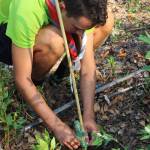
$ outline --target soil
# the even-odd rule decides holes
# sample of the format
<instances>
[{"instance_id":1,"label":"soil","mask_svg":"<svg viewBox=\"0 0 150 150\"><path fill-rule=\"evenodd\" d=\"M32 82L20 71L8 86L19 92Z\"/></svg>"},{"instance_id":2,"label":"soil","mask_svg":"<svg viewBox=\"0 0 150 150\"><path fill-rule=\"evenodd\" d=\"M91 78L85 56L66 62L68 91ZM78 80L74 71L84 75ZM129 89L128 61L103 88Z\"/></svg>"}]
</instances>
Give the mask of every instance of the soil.
<instances>
[{"instance_id":1,"label":"soil","mask_svg":"<svg viewBox=\"0 0 150 150\"><path fill-rule=\"evenodd\" d=\"M106 150L110 150L113 148L120 148L120 150L125 150L126 147L129 150L137 150L138 148L142 148L145 150L150 145L150 141L141 141L139 135L139 131L144 128L145 125L150 124L150 85L144 86L146 76L149 77L149 73L145 72L107 89L95 95L95 106L96 120L98 124L104 128L106 132L110 134L119 141L118 143L114 142L110 142L108 145L99 147L98 149ZM145 60L144 56L149 49L150 51L150 45L145 44L138 40L138 36L146 33L150 33L150 10L148 10L148 6L150 6L150 0L140 0L140 8L134 13L129 11L129 7L133 9L134 7L138 7L133 1L131 6L128 6L128 0L110 0L109 4L115 16L116 25L111 36L107 40L102 47L98 48L95 54L96 63L97 67L97 83L100 87L104 85L138 70L144 66L150 64L149 60ZM59 107L73 99L72 93L71 92L68 78L65 78L62 82L51 85L47 82L44 83L44 94L50 106L54 109ZM21 137L16 138L16 141L12 141L11 150L27 150L31 149L31 145L36 142L34 138L35 134L43 131L44 126L41 124L28 131ZM75 105L67 110L63 112L59 115L61 119L70 125L72 125L73 121L77 119L77 111ZM104 96L105 95L109 96L121 89L130 88L128 87L132 87L132 89L117 95L109 98L110 104ZM107 60L111 56L113 56L115 63L115 70L114 75L110 65ZM34 117L28 116L28 123L32 123ZM27 115L29 113L23 112Z\"/></svg>"}]
</instances>

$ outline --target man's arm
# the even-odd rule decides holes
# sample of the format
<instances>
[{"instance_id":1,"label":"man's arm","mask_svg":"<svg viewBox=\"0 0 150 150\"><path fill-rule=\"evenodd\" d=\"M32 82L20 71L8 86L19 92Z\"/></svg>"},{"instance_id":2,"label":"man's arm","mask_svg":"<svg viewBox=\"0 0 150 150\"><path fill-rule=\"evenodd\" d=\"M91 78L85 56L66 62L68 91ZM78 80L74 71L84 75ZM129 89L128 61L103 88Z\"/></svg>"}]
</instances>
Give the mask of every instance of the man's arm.
<instances>
[{"instance_id":1,"label":"man's arm","mask_svg":"<svg viewBox=\"0 0 150 150\"><path fill-rule=\"evenodd\" d=\"M56 125L54 125L56 122L55 117L56 119L55 115L51 109L49 108L41 94L40 94L35 86L32 81L31 77L32 67L33 53L33 49L20 48L14 45L13 44L12 49L13 63L14 67L15 79L16 84L18 88L18 89L24 98L32 107L44 121L48 126L51 130Z\"/></svg>"},{"instance_id":2,"label":"man's arm","mask_svg":"<svg viewBox=\"0 0 150 150\"><path fill-rule=\"evenodd\" d=\"M53 111L49 108L41 94L40 94L35 86L32 81L31 76L32 69L33 53L33 49L24 48L20 48L16 46L13 43L12 48L12 53L13 61L15 76L15 81L18 88L20 92L24 98L32 107L36 112L42 119L46 124L51 131L53 131L56 137L59 141L61 143L67 146L68 148L73 149L73 148L76 149L80 144L78 140L76 139L74 134L71 129L56 116Z\"/></svg>"},{"instance_id":3,"label":"man's arm","mask_svg":"<svg viewBox=\"0 0 150 150\"><path fill-rule=\"evenodd\" d=\"M86 48L85 54L83 60L82 58L81 67L81 73L80 71L81 79L80 85L81 91L81 98L83 101L83 108L84 106L83 117L84 125L86 130L93 131L93 130L96 131L97 129L96 122L95 124L94 106L94 97L95 93L96 75L96 67L94 58L93 43L93 33L89 33L88 36Z\"/></svg>"}]
</instances>

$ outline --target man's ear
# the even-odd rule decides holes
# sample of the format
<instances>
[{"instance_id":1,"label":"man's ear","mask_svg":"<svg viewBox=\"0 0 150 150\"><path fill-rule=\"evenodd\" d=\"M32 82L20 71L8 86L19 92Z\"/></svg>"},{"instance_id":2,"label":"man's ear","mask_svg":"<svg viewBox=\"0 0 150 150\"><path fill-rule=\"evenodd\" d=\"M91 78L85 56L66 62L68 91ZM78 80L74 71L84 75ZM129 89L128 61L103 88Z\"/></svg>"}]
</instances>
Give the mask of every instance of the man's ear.
<instances>
[{"instance_id":1,"label":"man's ear","mask_svg":"<svg viewBox=\"0 0 150 150\"><path fill-rule=\"evenodd\" d=\"M62 1L59 3L60 5L61 10L65 10L65 3Z\"/></svg>"}]
</instances>

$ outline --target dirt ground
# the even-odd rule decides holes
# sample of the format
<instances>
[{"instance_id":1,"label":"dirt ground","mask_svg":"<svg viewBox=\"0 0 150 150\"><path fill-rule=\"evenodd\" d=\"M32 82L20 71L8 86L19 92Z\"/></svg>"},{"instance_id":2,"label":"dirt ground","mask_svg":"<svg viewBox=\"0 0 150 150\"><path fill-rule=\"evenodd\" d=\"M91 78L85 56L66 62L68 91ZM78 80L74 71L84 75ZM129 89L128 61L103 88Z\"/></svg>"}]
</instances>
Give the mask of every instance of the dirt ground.
<instances>
[{"instance_id":1,"label":"dirt ground","mask_svg":"<svg viewBox=\"0 0 150 150\"><path fill-rule=\"evenodd\" d=\"M115 26L111 36L108 39L102 47L98 48L95 54L96 61L97 67L97 83L100 87L110 82L128 75L140 69L145 65L150 63L144 59L144 56L149 49L150 49L150 45L147 45L139 41L138 38L140 34L150 33L150 11L147 11L147 6L150 6L150 2L148 0L140 1L140 8L134 13L132 13L134 7L138 7L134 2L129 5L127 0L110 0L109 4L115 16ZM150 142L142 142L139 138L139 132L145 125L150 123L150 86L146 90L143 85L144 81L144 77L149 77L149 73L145 72L133 77L104 91L96 94L95 99L95 109L97 122L100 126L104 127L106 131L114 136L119 141L122 146L116 143L111 143L104 147L98 149L104 149L111 150L112 148L116 148L125 149L126 146L130 150L136 150L140 148L146 149ZM70 100L70 89L66 88L66 82L63 82L55 88L53 96L55 100L64 99L66 102ZM65 112L60 116L68 123L76 119L76 112L75 108ZM116 62L115 75L112 75L107 60L110 56L113 56ZM111 97L114 93L122 89L126 89L132 86L132 89L126 92ZM104 99L104 95L110 96L109 101L110 99L110 104L107 103L106 99ZM61 106L62 102L54 102L55 107ZM64 93L64 89L69 91ZM70 112L74 114L75 115L71 115Z\"/></svg>"},{"instance_id":2,"label":"dirt ground","mask_svg":"<svg viewBox=\"0 0 150 150\"><path fill-rule=\"evenodd\" d=\"M150 51L150 45L145 44L137 39L140 34L150 33L150 0L141 0L138 7L133 1L129 6L127 0L110 0L109 5L113 12L115 16L115 26L111 36L107 40L102 47L98 48L95 54L97 69L97 88L101 87L106 84L123 77L128 75L140 69L145 65L150 64L150 62L145 60L144 56L149 49ZM150 82L148 87L144 86L145 81L145 77L149 77L149 72L145 72L132 77L132 78L108 88L105 90L95 95L95 107L96 119L97 123L101 126L110 134L119 141L120 144L112 142L107 145L98 149L106 150L110 150L113 148L120 148L120 150L124 150L126 146L129 150L138 150L138 148L142 148L146 150L146 148L150 143L150 141L141 141L139 137L139 132L145 125L150 124ZM46 81L44 84L44 94L50 106L54 109L59 107L73 99L70 89L69 81L67 79L58 84L54 84L50 86ZM25 133L22 137L18 137L16 141L12 143L11 150L27 150L31 149L31 145L35 142L34 135L38 132L43 131L44 125L39 125ZM70 109L65 111L58 116L71 126L74 120L77 119L77 111L75 105ZM113 70L108 61L111 55L115 61L114 70ZM132 88L125 92L114 95L112 95L122 89L126 89L128 88ZM33 118L30 118L28 122L33 122ZM133 8L137 9L135 13Z\"/></svg>"},{"instance_id":3,"label":"dirt ground","mask_svg":"<svg viewBox=\"0 0 150 150\"><path fill-rule=\"evenodd\" d=\"M138 70L143 66L149 63L144 58L146 51L150 49L150 45L144 44L138 40L138 36L146 32L150 33L150 11L145 10L147 6L150 6L150 2L146 0L141 2L141 8L135 13L128 12L130 7L132 12L132 8L136 7L134 3L129 6L127 5L127 1L124 0L120 1L110 0L109 4L115 16L115 27L111 36L105 43L104 45L97 50L95 55L97 67L97 84L102 86L107 83L109 83L114 80L120 78ZM143 86L138 86L139 84L144 82L144 78L150 75L145 72L127 80L108 89L100 93L96 94L95 99L96 103L95 108L97 123L101 126L105 128L107 132L112 134L124 146L121 146L116 143L111 143L104 148L103 146L99 149L105 149L109 150L113 148L118 148L123 149L127 146L129 150L135 150L140 147L145 149L150 142L141 142L138 135L141 128L150 123L150 87L147 91ZM63 95L65 84L67 83L63 83L57 87L59 90L55 89L55 99L63 99L67 101L70 100L70 95L68 90L68 95ZM110 55L114 57L116 62L116 67L115 71L117 73L113 76L110 75L110 70L107 64L107 60ZM116 92L120 89L124 89L129 87L133 87L133 89L118 95L110 98L110 106L102 96L106 94L108 96ZM68 111L60 116L66 121L72 121L76 119L76 115L70 115L70 110L69 111L69 115L68 117ZM71 112L76 114L75 107Z\"/></svg>"}]
</instances>

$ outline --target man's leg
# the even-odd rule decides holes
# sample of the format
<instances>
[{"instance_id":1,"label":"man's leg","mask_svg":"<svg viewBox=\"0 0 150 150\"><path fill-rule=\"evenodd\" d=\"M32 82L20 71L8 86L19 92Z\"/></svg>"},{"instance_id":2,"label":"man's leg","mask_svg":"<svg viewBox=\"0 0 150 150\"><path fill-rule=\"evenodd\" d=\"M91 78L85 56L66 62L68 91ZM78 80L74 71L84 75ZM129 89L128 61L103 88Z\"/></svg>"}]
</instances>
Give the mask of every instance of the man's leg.
<instances>
[{"instance_id":1,"label":"man's leg","mask_svg":"<svg viewBox=\"0 0 150 150\"><path fill-rule=\"evenodd\" d=\"M100 26L94 29L94 49L95 49L102 45L102 43L103 45L105 41L111 33L114 25L114 17L110 10L108 12L108 17L105 25L104 26Z\"/></svg>"},{"instance_id":2,"label":"man's leg","mask_svg":"<svg viewBox=\"0 0 150 150\"><path fill-rule=\"evenodd\" d=\"M64 52L63 39L60 35L60 31L56 28L51 26L47 26L47 27L42 28L39 32L36 38L35 47L34 45L33 62L32 79L35 80L40 80L44 78L45 76L50 70L57 61L62 55Z\"/></svg>"}]
</instances>

